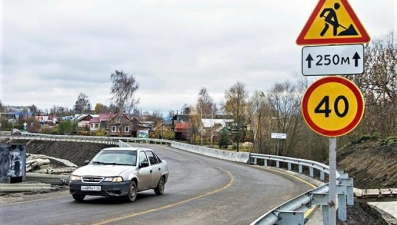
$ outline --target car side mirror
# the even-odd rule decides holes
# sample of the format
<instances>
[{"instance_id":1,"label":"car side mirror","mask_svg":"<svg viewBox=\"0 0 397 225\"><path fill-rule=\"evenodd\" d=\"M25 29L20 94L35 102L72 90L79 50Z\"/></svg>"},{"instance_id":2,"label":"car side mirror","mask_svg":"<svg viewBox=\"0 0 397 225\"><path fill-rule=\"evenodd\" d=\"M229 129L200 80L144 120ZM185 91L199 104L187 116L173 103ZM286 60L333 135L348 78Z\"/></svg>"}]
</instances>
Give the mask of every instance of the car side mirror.
<instances>
[{"instance_id":1,"label":"car side mirror","mask_svg":"<svg viewBox=\"0 0 397 225\"><path fill-rule=\"evenodd\" d=\"M144 162L140 162L140 168L148 167L149 166L149 162L147 161L142 161Z\"/></svg>"},{"instance_id":2,"label":"car side mirror","mask_svg":"<svg viewBox=\"0 0 397 225\"><path fill-rule=\"evenodd\" d=\"M84 163L84 165L88 165L90 161L91 160L85 160Z\"/></svg>"}]
</instances>

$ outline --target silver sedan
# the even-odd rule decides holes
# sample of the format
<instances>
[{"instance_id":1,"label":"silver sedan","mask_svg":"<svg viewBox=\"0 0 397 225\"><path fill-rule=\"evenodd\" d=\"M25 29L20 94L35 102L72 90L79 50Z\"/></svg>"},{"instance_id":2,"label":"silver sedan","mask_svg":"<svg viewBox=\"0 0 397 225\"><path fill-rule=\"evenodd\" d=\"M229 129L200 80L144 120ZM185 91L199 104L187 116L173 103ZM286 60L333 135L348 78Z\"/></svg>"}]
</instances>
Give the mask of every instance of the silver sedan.
<instances>
[{"instance_id":1,"label":"silver sedan","mask_svg":"<svg viewBox=\"0 0 397 225\"><path fill-rule=\"evenodd\" d=\"M147 148L123 147L114 147L112 148L106 148L97 153L91 161L86 161L86 165L77 169L71 174L69 184L71 194L76 201L83 201L86 195L99 196L112 196L110 197L122 196L127 200L131 202L136 201L137 192L153 189L156 195L161 195L164 193L165 185L168 179L169 172L167 162L160 159L153 150Z\"/></svg>"}]
</instances>

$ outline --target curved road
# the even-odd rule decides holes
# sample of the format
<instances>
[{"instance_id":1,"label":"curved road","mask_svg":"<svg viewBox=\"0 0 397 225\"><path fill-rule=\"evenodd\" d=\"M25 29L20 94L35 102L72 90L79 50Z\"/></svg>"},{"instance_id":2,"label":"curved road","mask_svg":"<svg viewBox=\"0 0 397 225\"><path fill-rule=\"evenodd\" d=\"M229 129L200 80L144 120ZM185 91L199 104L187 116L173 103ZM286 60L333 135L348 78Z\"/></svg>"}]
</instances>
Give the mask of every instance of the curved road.
<instances>
[{"instance_id":1,"label":"curved road","mask_svg":"<svg viewBox=\"0 0 397 225\"><path fill-rule=\"evenodd\" d=\"M47 198L38 200L0 205L0 224L5 225L38 224L42 225L65 224L122 224L126 225L137 224L169 224L178 225L193 224L197 225L206 224L249 224L261 215L288 200L310 189L309 185L294 178L277 174L249 165L220 160L175 149L166 146L150 145L160 157L168 162L170 174L164 195L156 196L152 190L139 193L136 201L132 203L127 203L119 199L113 199L101 197L89 197L82 203L75 202L67 191L59 192L56 197Z\"/></svg>"}]
</instances>

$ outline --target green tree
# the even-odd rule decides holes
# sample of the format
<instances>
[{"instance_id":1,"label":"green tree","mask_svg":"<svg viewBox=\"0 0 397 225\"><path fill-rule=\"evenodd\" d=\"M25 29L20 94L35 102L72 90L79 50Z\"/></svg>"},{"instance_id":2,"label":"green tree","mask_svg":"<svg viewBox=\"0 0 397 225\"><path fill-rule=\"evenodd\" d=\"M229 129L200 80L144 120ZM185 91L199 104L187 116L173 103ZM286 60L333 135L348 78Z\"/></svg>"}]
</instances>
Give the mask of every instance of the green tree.
<instances>
[{"instance_id":1,"label":"green tree","mask_svg":"<svg viewBox=\"0 0 397 225\"><path fill-rule=\"evenodd\" d=\"M108 107L100 103L98 103L95 105L94 112L95 114L106 113L108 111Z\"/></svg>"},{"instance_id":2,"label":"green tree","mask_svg":"<svg viewBox=\"0 0 397 225\"><path fill-rule=\"evenodd\" d=\"M220 149L224 148L227 149L230 142L229 135L228 137L228 132L224 130L222 130L221 129L220 134L221 135L218 141L218 145Z\"/></svg>"},{"instance_id":3,"label":"green tree","mask_svg":"<svg viewBox=\"0 0 397 225\"><path fill-rule=\"evenodd\" d=\"M64 135L72 133L72 132L77 130L77 123L73 121L69 121L63 120L65 121L60 121L58 130L59 134L63 134Z\"/></svg>"}]
</instances>

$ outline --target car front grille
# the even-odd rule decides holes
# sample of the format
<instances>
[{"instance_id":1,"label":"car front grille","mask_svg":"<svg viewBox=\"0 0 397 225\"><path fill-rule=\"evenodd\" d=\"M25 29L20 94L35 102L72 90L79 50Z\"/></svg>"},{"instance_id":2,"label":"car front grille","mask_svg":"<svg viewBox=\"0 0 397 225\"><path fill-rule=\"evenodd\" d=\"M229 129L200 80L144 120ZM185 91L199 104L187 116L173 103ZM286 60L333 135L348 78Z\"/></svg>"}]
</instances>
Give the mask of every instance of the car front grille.
<instances>
[{"instance_id":1,"label":"car front grille","mask_svg":"<svg viewBox=\"0 0 397 225\"><path fill-rule=\"evenodd\" d=\"M83 183L101 183L104 178L105 177L93 177L85 176L87 177L83 177L82 180Z\"/></svg>"}]
</instances>

